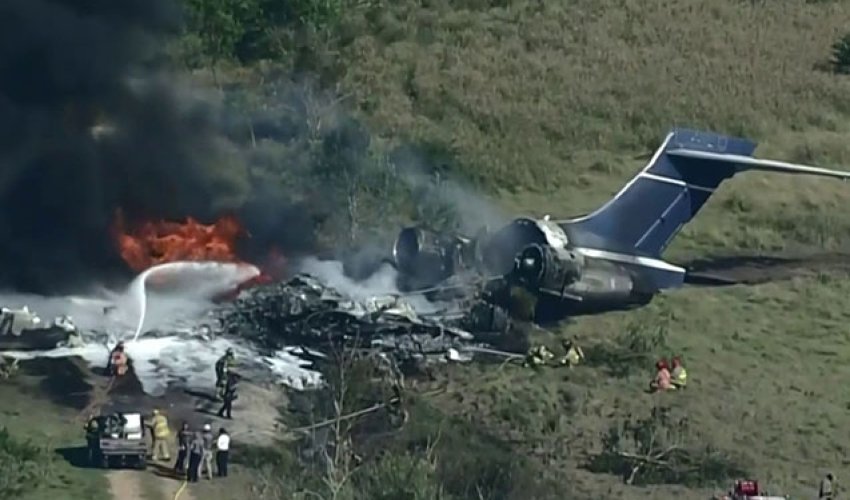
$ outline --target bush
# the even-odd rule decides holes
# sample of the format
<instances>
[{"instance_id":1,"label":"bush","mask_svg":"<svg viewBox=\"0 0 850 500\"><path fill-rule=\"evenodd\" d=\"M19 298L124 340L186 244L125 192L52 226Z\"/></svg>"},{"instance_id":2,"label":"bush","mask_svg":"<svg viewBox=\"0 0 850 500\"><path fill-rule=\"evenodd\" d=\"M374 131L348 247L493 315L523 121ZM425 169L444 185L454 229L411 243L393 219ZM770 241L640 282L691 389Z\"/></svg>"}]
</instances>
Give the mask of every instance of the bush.
<instances>
[{"instance_id":1,"label":"bush","mask_svg":"<svg viewBox=\"0 0 850 500\"><path fill-rule=\"evenodd\" d=\"M361 474L356 477L359 498L379 500L434 500L446 498L436 476L436 470L435 463L427 457L418 456L408 453L389 453L369 465Z\"/></svg>"},{"instance_id":2,"label":"bush","mask_svg":"<svg viewBox=\"0 0 850 500\"><path fill-rule=\"evenodd\" d=\"M627 326L626 331L619 335L614 344L597 344L586 349L587 364L591 366L602 366L614 377L626 377L636 372L644 371L651 367L655 358L666 354L669 349L667 341L670 322L673 316L667 311L657 312L653 309L649 309L638 317Z\"/></svg>"},{"instance_id":3,"label":"bush","mask_svg":"<svg viewBox=\"0 0 850 500\"><path fill-rule=\"evenodd\" d=\"M1 428L0 433L0 498L16 498L28 491L32 490L41 483L41 479L49 475L50 457L46 450L34 445L28 441L22 442L12 437L6 428Z\"/></svg>"},{"instance_id":4,"label":"bush","mask_svg":"<svg viewBox=\"0 0 850 500\"><path fill-rule=\"evenodd\" d=\"M745 477L747 472L725 454L702 443L691 441L687 418L683 415L677 415L670 407L654 407L649 416L642 418L630 418L612 426L603 439L602 451L591 460L587 467L591 472L612 473L622 476L626 484L635 485L660 484L681 484L689 486L703 486L716 485L734 477Z\"/></svg>"},{"instance_id":5,"label":"bush","mask_svg":"<svg viewBox=\"0 0 850 500\"><path fill-rule=\"evenodd\" d=\"M833 45L833 59L832 61L835 72L841 74L850 74L850 33L848 33Z\"/></svg>"}]
</instances>

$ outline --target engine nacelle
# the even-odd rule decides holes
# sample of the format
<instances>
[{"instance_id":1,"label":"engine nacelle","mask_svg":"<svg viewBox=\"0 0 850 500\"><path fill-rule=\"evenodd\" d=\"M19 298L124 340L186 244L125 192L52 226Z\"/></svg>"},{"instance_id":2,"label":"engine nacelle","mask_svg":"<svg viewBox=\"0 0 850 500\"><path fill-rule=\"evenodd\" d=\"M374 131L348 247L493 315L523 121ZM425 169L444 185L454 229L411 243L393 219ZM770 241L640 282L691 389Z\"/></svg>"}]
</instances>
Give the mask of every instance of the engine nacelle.
<instances>
[{"instance_id":1,"label":"engine nacelle","mask_svg":"<svg viewBox=\"0 0 850 500\"><path fill-rule=\"evenodd\" d=\"M442 281L461 271L477 267L479 249L477 240L471 240L457 236L440 235L417 227L409 227L401 230L393 248L393 259L398 270L405 280L404 289L418 289L435 286Z\"/></svg>"},{"instance_id":2,"label":"engine nacelle","mask_svg":"<svg viewBox=\"0 0 850 500\"><path fill-rule=\"evenodd\" d=\"M445 243L436 234L414 227L409 227L401 230L393 248L393 259L400 272L407 274L418 274L428 272L441 275L445 273L446 263L446 254Z\"/></svg>"},{"instance_id":3,"label":"engine nacelle","mask_svg":"<svg viewBox=\"0 0 850 500\"><path fill-rule=\"evenodd\" d=\"M533 291L545 290L551 293L561 294L570 285L581 279L584 263L584 259L582 255L565 248L559 248L546 245L532 244L524 248L516 257L511 275L512 279Z\"/></svg>"},{"instance_id":4,"label":"engine nacelle","mask_svg":"<svg viewBox=\"0 0 850 500\"><path fill-rule=\"evenodd\" d=\"M563 229L556 223L547 219L517 218L491 236L482 252L485 268L491 273L497 275L505 275L512 271L517 256L530 245L548 246L557 249L569 248L569 240Z\"/></svg>"}]
</instances>

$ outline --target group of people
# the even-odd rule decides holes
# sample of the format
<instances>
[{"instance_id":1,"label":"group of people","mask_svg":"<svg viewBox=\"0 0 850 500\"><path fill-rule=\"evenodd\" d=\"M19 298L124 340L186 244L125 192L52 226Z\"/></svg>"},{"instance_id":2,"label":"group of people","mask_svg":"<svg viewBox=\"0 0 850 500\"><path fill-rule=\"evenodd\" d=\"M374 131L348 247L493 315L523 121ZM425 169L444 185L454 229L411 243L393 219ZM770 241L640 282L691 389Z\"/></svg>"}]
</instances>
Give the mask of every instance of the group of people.
<instances>
[{"instance_id":1,"label":"group of people","mask_svg":"<svg viewBox=\"0 0 850 500\"><path fill-rule=\"evenodd\" d=\"M188 423L184 422L177 436L178 452L174 470L178 475L186 477L191 482L197 482L200 475L205 472L211 480L213 476L213 458L216 463L216 474L220 477L226 477L229 458L230 436L224 428L220 428L217 436L213 434L211 424L205 423L201 431L192 431ZM162 413L155 409L149 425L153 441L152 450L152 460L165 461L170 460L170 456L168 442L171 434L167 419Z\"/></svg>"},{"instance_id":2,"label":"group of people","mask_svg":"<svg viewBox=\"0 0 850 500\"><path fill-rule=\"evenodd\" d=\"M672 364L668 364L667 360L663 358L656 362L656 374L654 378L650 383L650 391L656 392L680 389L686 388L687 380L687 372L682 363L680 357L672 357Z\"/></svg>"},{"instance_id":3,"label":"group of people","mask_svg":"<svg viewBox=\"0 0 850 500\"><path fill-rule=\"evenodd\" d=\"M557 359L557 365L564 366L571 368L582 362L585 358L584 353L579 345L571 339L567 339L561 343L565 353ZM551 364L555 358L555 354L548 348L544 345L540 345L529 349L524 361L523 366L530 367L538 367Z\"/></svg>"},{"instance_id":4,"label":"group of people","mask_svg":"<svg viewBox=\"0 0 850 500\"><path fill-rule=\"evenodd\" d=\"M174 469L175 473L182 476L186 475L188 482L198 482L200 476L205 473L210 480L213 476L213 460L215 460L217 477L224 477L228 476L228 468L230 444L230 436L225 428L220 428L218 434L213 434L210 423L204 424L202 431L192 431L188 423L184 422L182 428L178 434L178 454Z\"/></svg>"}]
</instances>

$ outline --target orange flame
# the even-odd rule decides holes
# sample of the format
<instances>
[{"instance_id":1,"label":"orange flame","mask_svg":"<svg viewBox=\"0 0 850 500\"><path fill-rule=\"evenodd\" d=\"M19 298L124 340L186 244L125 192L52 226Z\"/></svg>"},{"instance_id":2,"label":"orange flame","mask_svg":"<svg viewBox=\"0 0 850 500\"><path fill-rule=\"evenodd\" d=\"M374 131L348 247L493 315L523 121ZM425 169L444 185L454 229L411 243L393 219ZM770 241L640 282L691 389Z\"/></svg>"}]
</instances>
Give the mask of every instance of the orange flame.
<instances>
[{"instance_id":1,"label":"orange flame","mask_svg":"<svg viewBox=\"0 0 850 500\"><path fill-rule=\"evenodd\" d=\"M138 272L162 263L178 261L201 261L240 262L236 252L236 242L245 232L235 217L229 216L222 217L212 224L202 224L190 217L181 223L168 221L146 222L131 230L127 229L122 214L118 212L114 223L115 240L121 256L131 269Z\"/></svg>"}]
</instances>

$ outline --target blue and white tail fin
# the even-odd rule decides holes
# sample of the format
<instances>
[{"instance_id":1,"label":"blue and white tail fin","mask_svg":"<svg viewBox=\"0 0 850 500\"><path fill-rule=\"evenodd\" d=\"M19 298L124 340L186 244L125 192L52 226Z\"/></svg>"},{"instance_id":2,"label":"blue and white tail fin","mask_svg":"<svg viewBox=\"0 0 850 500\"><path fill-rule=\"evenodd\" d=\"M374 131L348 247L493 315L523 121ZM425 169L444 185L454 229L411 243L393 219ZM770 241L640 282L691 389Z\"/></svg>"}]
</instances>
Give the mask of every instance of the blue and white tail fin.
<instances>
[{"instance_id":1,"label":"blue and white tail fin","mask_svg":"<svg viewBox=\"0 0 850 500\"><path fill-rule=\"evenodd\" d=\"M569 230L573 243L582 247L658 259L683 226L694 217L724 180L746 170L762 170L789 173L827 176L845 179L850 178L850 173L775 161L752 158L757 143L745 139L686 129L674 129L668 135L645 168L627 183L612 199L590 214L562 222Z\"/></svg>"}]
</instances>

